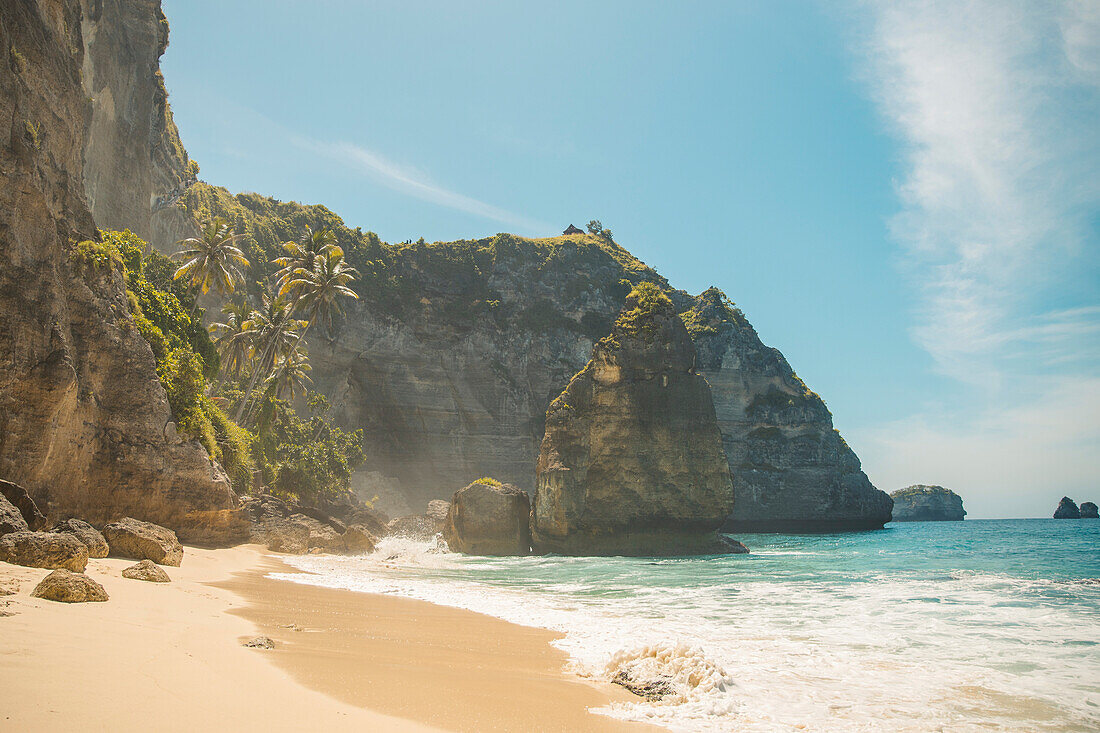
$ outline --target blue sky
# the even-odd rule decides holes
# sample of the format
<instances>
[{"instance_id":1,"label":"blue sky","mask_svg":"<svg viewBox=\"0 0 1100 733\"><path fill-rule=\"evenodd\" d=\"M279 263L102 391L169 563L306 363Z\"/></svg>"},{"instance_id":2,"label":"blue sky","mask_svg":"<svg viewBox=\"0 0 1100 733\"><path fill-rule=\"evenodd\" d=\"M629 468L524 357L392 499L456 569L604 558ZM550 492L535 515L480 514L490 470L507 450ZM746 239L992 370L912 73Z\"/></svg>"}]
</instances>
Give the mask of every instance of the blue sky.
<instances>
[{"instance_id":1,"label":"blue sky","mask_svg":"<svg viewBox=\"0 0 1100 733\"><path fill-rule=\"evenodd\" d=\"M1046 516L1061 497L1100 498L1100 4L1001 1L882 3L744 2L385 3L164 0L172 34L162 65L183 142L211 183L331 207L350 225L375 230L386 240L474 238L504 231L543 236L597 217L636 255L689 292L718 284L743 308L767 344L778 347L826 402L874 483L887 491L916 482L948 485L963 494L972 516Z\"/></svg>"}]
</instances>

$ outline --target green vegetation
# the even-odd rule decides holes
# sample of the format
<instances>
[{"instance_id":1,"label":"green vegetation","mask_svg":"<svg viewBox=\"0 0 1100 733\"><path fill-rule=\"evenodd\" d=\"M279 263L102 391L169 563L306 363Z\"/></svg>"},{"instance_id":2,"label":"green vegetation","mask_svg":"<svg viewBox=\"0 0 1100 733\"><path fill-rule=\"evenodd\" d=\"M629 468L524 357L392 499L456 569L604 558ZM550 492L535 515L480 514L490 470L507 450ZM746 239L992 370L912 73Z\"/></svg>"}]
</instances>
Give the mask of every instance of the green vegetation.
<instances>
[{"instance_id":1,"label":"green vegetation","mask_svg":"<svg viewBox=\"0 0 1100 733\"><path fill-rule=\"evenodd\" d=\"M196 317L192 279L175 277L178 270L170 259L155 251L133 233L101 231L101 240L76 243L70 255L75 265L90 272L122 272L132 321L151 348L179 433L198 440L225 469L236 491L248 492L258 470L263 483L276 492L310 501L348 489L353 469L362 461L362 431L346 432L332 425L325 397L308 392L308 357L302 337L307 323L294 317L294 305L269 293L261 309L256 311L241 293L223 307L224 319L213 327L216 343ZM247 393L241 386L255 375L265 386L255 398L253 431L226 416L228 406L244 403ZM300 416L284 397L306 404L310 417ZM260 352L270 353L271 358L261 363ZM233 236L231 230L221 232L222 239Z\"/></svg>"},{"instance_id":2,"label":"green vegetation","mask_svg":"<svg viewBox=\"0 0 1100 733\"><path fill-rule=\"evenodd\" d=\"M10 64L11 68L14 73L21 74L25 72L27 68L27 63L24 55L13 46L10 49Z\"/></svg>"},{"instance_id":3,"label":"green vegetation","mask_svg":"<svg viewBox=\"0 0 1100 733\"><path fill-rule=\"evenodd\" d=\"M692 308L679 315L693 338L703 335L718 335L724 325L729 325L740 328L748 325L744 315L726 295L722 290L712 286L698 296Z\"/></svg>"},{"instance_id":4,"label":"green vegetation","mask_svg":"<svg viewBox=\"0 0 1100 733\"><path fill-rule=\"evenodd\" d=\"M28 120L24 120L24 131L33 148L39 151L41 144L40 136L41 126L41 122L33 123Z\"/></svg>"},{"instance_id":5,"label":"green vegetation","mask_svg":"<svg viewBox=\"0 0 1100 733\"><path fill-rule=\"evenodd\" d=\"M641 336L647 343L651 343L661 331L660 316L676 316L672 301L658 286L650 282L641 282L627 295L625 307L615 322L616 330L626 336L635 337Z\"/></svg>"},{"instance_id":6,"label":"green vegetation","mask_svg":"<svg viewBox=\"0 0 1100 733\"><path fill-rule=\"evenodd\" d=\"M500 481L490 477L481 477L472 482L476 484L482 484L494 487L498 487L502 485Z\"/></svg>"},{"instance_id":7,"label":"green vegetation","mask_svg":"<svg viewBox=\"0 0 1100 733\"><path fill-rule=\"evenodd\" d=\"M193 237L177 242L185 248L172 254L171 259L184 262L173 275L173 279L188 281L192 288L205 295L212 286L221 294L232 293L242 278L240 267L249 267L249 261L236 245L242 235L238 235L223 218L215 218L203 226L201 237Z\"/></svg>"}]
</instances>

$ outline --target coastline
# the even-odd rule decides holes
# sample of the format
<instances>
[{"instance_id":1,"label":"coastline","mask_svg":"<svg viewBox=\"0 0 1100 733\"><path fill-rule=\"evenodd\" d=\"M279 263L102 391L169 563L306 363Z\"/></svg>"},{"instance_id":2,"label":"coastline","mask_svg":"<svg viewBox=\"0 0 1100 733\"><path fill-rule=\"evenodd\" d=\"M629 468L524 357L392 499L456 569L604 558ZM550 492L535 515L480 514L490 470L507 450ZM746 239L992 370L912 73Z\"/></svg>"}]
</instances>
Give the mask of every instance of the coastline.
<instances>
[{"instance_id":1,"label":"coastline","mask_svg":"<svg viewBox=\"0 0 1100 733\"><path fill-rule=\"evenodd\" d=\"M408 599L314 587L265 577L270 571L291 569L253 545L222 550L186 549L182 568L165 568L173 583L159 584L123 579L119 573L134 561L112 558L90 560L86 573L105 587L111 599L105 603L63 604L30 597L30 590L50 571L0 563L0 583L17 582L18 592L0 597L0 627L0 686L8 700L0 714L0 727L37 732L78 723L88 730L295 730L324 727L339 730L425 731L515 730L656 731L661 729L588 713L587 708L636 697L612 685L588 682L563 672L564 654L550 646L554 632L519 626L487 616ZM274 650L245 648L242 641L261 634L276 641Z\"/></svg>"}]
</instances>

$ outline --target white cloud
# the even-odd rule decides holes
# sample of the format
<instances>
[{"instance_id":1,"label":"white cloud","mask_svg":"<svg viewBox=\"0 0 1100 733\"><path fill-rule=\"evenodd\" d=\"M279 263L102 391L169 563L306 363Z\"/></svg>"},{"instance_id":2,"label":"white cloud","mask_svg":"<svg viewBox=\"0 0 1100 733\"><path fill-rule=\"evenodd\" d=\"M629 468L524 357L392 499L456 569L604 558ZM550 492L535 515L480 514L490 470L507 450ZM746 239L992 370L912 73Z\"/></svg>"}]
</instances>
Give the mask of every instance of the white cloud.
<instances>
[{"instance_id":1,"label":"white cloud","mask_svg":"<svg viewBox=\"0 0 1100 733\"><path fill-rule=\"evenodd\" d=\"M936 406L909 419L864 432L860 440L869 473L887 487L934 480L993 493L977 499L985 515L1019 514L1028 500L1033 513L1040 492L1062 494L1055 484L1097 486L1100 462L1100 248L1095 226L1100 217L1100 3L1090 0L1052 2L1017 0L911 1L863 3L872 21L861 59L876 102L903 145L902 178L896 185L902 208L891 224L892 237L901 245L903 266L919 296L911 335L933 358L937 371L964 384L969 397L954 405ZM992 499L1026 495L1032 495L1012 511L996 511Z\"/></svg>"},{"instance_id":2,"label":"white cloud","mask_svg":"<svg viewBox=\"0 0 1100 733\"><path fill-rule=\"evenodd\" d=\"M293 141L298 145L350 166L389 188L428 202L530 231L546 231L549 227L544 224L437 185L424 173L413 168L390 161L378 153L361 146L346 142L324 142L296 137Z\"/></svg>"}]
</instances>

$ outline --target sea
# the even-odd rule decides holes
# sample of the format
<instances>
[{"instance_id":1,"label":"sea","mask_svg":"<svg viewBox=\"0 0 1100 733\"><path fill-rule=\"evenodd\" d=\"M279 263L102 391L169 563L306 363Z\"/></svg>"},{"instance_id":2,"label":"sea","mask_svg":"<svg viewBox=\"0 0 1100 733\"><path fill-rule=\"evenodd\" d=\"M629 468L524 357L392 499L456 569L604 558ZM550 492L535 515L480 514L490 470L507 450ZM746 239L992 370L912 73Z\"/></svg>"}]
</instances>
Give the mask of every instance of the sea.
<instances>
[{"instance_id":1,"label":"sea","mask_svg":"<svg viewBox=\"0 0 1100 733\"><path fill-rule=\"evenodd\" d=\"M554 630L565 635L554 643L568 654L567 671L608 682L621 674L659 684L666 694L658 700L612 704L592 711L619 719L645 721L677 731L1100 731L1100 521L1036 519L897 523L878 531L815 535L737 534L752 554L685 558L469 557L448 552L441 540L427 543L395 538L384 539L373 554L359 557L304 556L288 559L299 571L274 576L300 583L407 597L484 613L518 624Z\"/></svg>"}]
</instances>

